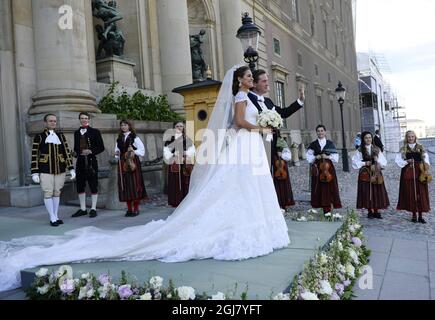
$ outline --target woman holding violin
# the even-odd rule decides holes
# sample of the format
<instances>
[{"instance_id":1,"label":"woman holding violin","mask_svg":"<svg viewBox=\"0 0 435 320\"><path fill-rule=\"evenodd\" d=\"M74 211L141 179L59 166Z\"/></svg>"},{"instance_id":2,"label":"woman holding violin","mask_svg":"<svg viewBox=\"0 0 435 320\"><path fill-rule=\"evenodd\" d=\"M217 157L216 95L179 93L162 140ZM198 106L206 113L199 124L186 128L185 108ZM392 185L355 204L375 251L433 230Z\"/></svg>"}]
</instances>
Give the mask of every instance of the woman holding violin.
<instances>
[{"instance_id":1,"label":"woman holding violin","mask_svg":"<svg viewBox=\"0 0 435 320\"><path fill-rule=\"evenodd\" d=\"M166 142L163 150L165 162L168 166L168 187L167 191L168 197L168 204L176 208L187 195L189 190L190 178L193 167L196 150L192 140L186 136L184 122L176 122L174 125L174 133L169 141Z\"/></svg>"},{"instance_id":2,"label":"woman holding violin","mask_svg":"<svg viewBox=\"0 0 435 320\"><path fill-rule=\"evenodd\" d=\"M412 222L426 223L423 217L423 213L427 213L431 210L430 206L428 186L432 179L432 177L429 172L430 165L429 156L422 145L418 143L416 135L414 131L407 131L405 136L404 143L400 151L396 156L395 162L402 169L401 172L399 194L399 198L397 206L397 210L404 210L412 212Z\"/></svg>"},{"instance_id":3,"label":"woman holding violin","mask_svg":"<svg viewBox=\"0 0 435 320\"><path fill-rule=\"evenodd\" d=\"M318 139L312 142L309 146L306 155L308 161L311 165L311 204L313 208L322 208L325 213L329 213L334 208L342 208L339 192L338 183L334 165L333 162L338 163L339 157L335 146L333 142L326 139L326 127L323 125L318 125L316 129Z\"/></svg>"},{"instance_id":4,"label":"woman holding violin","mask_svg":"<svg viewBox=\"0 0 435 320\"><path fill-rule=\"evenodd\" d=\"M280 135L279 130L277 131L278 137L276 149L277 150L276 154L272 157L273 163L273 177L275 188L280 206L282 209L286 209L291 206L295 205L289 174L288 167L288 163L291 159L291 153L286 142Z\"/></svg>"},{"instance_id":5,"label":"woman holding violin","mask_svg":"<svg viewBox=\"0 0 435 320\"><path fill-rule=\"evenodd\" d=\"M119 202L127 202L128 210L125 216L128 217L134 217L139 215L139 207L140 201L147 199L147 195L144 183L141 167L141 163L139 157L143 157L145 154L145 149L141 139L137 136L134 128L131 122L127 120L121 120L120 125L120 130L115 149L115 157L119 159L118 172L118 180Z\"/></svg>"},{"instance_id":6,"label":"woman holding violin","mask_svg":"<svg viewBox=\"0 0 435 320\"><path fill-rule=\"evenodd\" d=\"M382 219L381 213L378 211L381 209L387 209L390 204L388 195L386 190L382 173L382 169L386 167L387 161L381 150L373 144L373 135L369 132L363 132L361 137L363 142L352 157L352 167L357 170L359 170L358 181L357 203L356 208L359 209L368 209L368 218L371 219L375 218Z\"/></svg>"}]
</instances>

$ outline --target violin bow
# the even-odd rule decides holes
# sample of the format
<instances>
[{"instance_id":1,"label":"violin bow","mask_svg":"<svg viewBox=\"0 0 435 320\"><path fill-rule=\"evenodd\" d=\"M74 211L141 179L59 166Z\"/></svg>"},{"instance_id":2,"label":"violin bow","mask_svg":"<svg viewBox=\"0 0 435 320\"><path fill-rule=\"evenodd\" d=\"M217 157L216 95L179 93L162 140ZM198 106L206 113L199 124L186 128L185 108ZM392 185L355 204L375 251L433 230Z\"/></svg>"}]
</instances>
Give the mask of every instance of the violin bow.
<instances>
[{"instance_id":1,"label":"violin bow","mask_svg":"<svg viewBox=\"0 0 435 320\"><path fill-rule=\"evenodd\" d=\"M415 162L414 160L412 164L413 170L413 176L414 180L413 178L414 191L415 201L416 209L418 209L417 193L416 188L416 182L417 184L415 169Z\"/></svg>"},{"instance_id":2,"label":"violin bow","mask_svg":"<svg viewBox=\"0 0 435 320\"><path fill-rule=\"evenodd\" d=\"M122 169L121 158L121 154L120 157L118 160L118 165L119 167L121 187L122 191L124 190L123 175Z\"/></svg>"}]
</instances>

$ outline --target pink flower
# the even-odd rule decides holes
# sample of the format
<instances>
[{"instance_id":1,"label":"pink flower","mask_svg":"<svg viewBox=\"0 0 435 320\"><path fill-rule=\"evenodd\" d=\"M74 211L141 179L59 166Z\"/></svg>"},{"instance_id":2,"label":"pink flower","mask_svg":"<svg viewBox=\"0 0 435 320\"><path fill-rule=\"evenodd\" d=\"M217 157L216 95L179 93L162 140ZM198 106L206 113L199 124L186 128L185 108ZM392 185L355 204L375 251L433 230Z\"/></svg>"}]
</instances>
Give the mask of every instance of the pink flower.
<instances>
[{"instance_id":1,"label":"pink flower","mask_svg":"<svg viewBox=\"0 0 435 320\"><path fill-rule=\"evenodd\" d=\"M101 285L105 285L106 283L110 283L111 279L109 276L110 275L105 274L101 274L98 278L98 280Z\"/></svg>"},{"instance_id":2,"label":"pink flower","mask_svg":"<svg viewBox=\"0 0 435 320\"><path fill-rule=\"evenodd\" d=\"M353 237L352 240L353 244L354 242L355 247L359 247L357 248L361 247L362 243L362 241L357 237Z\"/></svg>"},{"instance_id":3,"label":"pink flower","mask_svg":"<svg viewBox=\"0 0 435 320\"><path fill-rule=\"evenodd\" d=\"M127 284L128 285L123 285L118 288L118 293L121 299L124 300L129 298L133 295L133 291L131 289L131 285Z\"/></svg>"},{"instance_id":4,"label":"pink flower","mask_svg":"<svg viewBox=\"0 0 435 320\"><path fill-rule=\"evenodd\" d=\"M330 300L341 300L339 295L335 292L333 292L330 297Z\"/></svg>"},{"instance_id":5,"label":"pink flower","mask_svg":"<svg viewBox=\"0 0 435 320\"><path fill-rule=\"evenodd\" d=\"M347 279L347 281L346 279L343 283L343 285L346 287L350 286L352 282L351 281Z\"/></svg>"},{"instance_id":6,"label":"pink flower","mask_svg":"<svg viewBox=\"0 0 435 320\"><path fill-rule=\"evenodd\" d=\"M343 284L339 283L338 282L335 286L335 289L338 295L340 296L344 293L345 287Z\"/></svg>"},{"instance_id":7,"label":"pink flower","mask_svg":"<svg viewBox=\"0 0 435 320\"><path fill-rule=\"evenodd\" d=\"M61 285L60 284L60 289L63 294L65 294L69 295L73 293L75 289L74 279L65 279Z\"/></svg>"}]
</instances>

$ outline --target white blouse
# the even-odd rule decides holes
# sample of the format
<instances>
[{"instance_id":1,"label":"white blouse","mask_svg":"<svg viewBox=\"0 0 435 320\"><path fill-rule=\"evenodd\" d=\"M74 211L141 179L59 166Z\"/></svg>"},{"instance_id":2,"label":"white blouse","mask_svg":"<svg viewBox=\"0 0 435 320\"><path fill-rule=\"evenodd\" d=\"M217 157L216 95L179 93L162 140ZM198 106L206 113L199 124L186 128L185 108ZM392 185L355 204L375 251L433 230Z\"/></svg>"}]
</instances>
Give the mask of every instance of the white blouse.
<instances>
[{"instance_id":1,"label":"white blouse","mask_svg":"<svg viewBox=\"0 0 435 320\"><path fill-rule=\"evenodd\" d=\"M310 149L308 149L306 153L306 155L307 161L311 164L315 162L316 158L314 154L314 150ZM335 163L338 163L339 161L339 155L338 153L334 153L334 154L329 155L331 161ZM317 139L320 145L322 151L326 145L327 141L326 138L322 138L324 139Z\"/></svg>"},{"instance_id":2,"label":"white blouse","mask_svg":"<svg viewBox=\"0 0 435 320\"><path fill-rule=\"evenodd\" d=\"M140 157L144 157L145 155L145 148L143 143L139 137L137 135L133 143L133 146L137 149L134 151L136 155ZM124 141L125 141L130 133L131 132L126 132L128 133L124 133ZM115 154L120 151L116 143L115 150Z\"/></svg>"},{"instance_id":3,"label":"white blouse","mask_svg":"<svg viewBox=\"0 0 435 320\"><path fill-rule=\"evenodd\" d=\"M285 148L282 150L282 154L281 157L284 161L288 162L290 161L292 157L291 156L291 152L289 148Z\"/></svg>"},{"instance_id":4,"label":"white blouse","mask_svg":"<svg viewBox=\"0 0 435 320\"><path fill-rule=\"evenodd\" d=\"M404 168L408 163L407 161L403 159L402 154L403 153L398 153L397 155L396 153L395 161L397 165L401 168ZM430 165L430 161L429 156L427 152L425 152L423 156L423 161L429 165ZM408 146L412 149L414 149L416 145L417 144L408 144Z\"/></svg>"},{"instance_id":5,"label":"white blouse","mask_svg":"<svg viewBox=\"0 0 435 320\"><path fill-rule=\"evenodd\" d=\"M353 168L358 170L365 166L365 163L362 154L358 149L354 154L352 158L352 166ZM379 152L377 161L382 168L385 168L387 165L387 160L383 153ZM368 146L365 147L368 149L368 154L372 155L371 154L372 145Z\"/></svg>"}]
</instances>

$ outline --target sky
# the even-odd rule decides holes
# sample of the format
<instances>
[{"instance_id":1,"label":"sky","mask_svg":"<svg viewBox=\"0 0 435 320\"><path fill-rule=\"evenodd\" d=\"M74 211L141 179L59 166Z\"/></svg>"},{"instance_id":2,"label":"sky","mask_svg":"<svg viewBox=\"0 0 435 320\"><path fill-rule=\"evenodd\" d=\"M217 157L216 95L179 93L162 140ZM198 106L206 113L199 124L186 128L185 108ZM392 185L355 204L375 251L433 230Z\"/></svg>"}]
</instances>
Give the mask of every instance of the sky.
<instances>
[{"instance_id":1,"label":"sky","mask_svg":"<svg viewBox=\"0 0 435 320\"><path fill-rule=\"evenodd\" d=\"M405 107L408 119L420 119L425 121L427 125L435 125L435 0L357 0L356 15L356 52L372 52L384 55L390 66L391 73L384 73L384 77L388 80L398 97L399 105Z\"/></svg>"}]
</instances>

